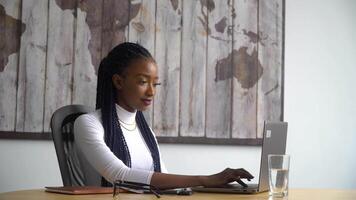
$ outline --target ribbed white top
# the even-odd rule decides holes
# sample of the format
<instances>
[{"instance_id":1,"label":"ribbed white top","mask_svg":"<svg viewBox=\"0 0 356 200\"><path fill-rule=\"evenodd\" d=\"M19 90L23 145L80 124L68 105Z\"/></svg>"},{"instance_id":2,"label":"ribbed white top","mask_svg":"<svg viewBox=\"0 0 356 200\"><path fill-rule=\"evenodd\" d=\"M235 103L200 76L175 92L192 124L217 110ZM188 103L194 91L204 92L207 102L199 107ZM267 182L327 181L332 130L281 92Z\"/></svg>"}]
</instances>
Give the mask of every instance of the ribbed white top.
<instances>
[{"instance_id":1,"label":"ribbed white top","mask_svg":"<svg viewBox=\"0 0 356 200\"><path fill-rule=\"evenodd\" d=\"M129 112L117 105L116 106L117 113L120 120L121 128L130 152L131 160L131 168L127 167L123 162L114 155L104 141L104 129L102 125L101 114L100 109L92 113L81 115L75 122L74 126L75 140L78 147L92 166L106 179L110 182L117 180L123 180L150 184L151 178L154 170L152 157L148 148L138 128L134 125L135 123L136 112ZM167 172L167 171L161 158L161 164L162 172Z\"/></svg>"}]
</instances>

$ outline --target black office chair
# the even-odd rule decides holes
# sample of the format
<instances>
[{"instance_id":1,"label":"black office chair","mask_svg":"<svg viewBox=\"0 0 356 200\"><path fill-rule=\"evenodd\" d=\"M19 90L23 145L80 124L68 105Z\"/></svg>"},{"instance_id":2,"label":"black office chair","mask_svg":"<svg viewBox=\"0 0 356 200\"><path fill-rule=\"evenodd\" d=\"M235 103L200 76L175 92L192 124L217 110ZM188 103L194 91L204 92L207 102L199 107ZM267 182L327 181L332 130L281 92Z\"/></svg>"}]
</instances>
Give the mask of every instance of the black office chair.
<instances>
[{"instance_id":1,"label":"black office chair","mask_svg":"<svg viewBox=\"0 0 356 200\"><path fill-rule=\"evenodd\" d=\"M51 125L52 135L59 164L61 174L64 187L65 186L100 186L101 182L101 177L92 167L88 162L80 151L75 144L73 127L75 119L79 116L86 113L93 112L91 111L95 110L87 106L81 105L69 105L60 108L53 113L51 120Z\"/></svg>"}]
</instances>

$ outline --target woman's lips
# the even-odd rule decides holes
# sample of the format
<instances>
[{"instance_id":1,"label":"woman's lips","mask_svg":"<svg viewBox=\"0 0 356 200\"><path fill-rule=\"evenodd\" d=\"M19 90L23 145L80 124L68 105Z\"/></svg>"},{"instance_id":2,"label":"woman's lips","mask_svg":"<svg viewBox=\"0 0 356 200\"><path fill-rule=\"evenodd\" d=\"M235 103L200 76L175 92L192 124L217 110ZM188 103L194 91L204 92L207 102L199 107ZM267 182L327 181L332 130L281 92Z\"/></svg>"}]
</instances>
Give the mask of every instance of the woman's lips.
<instances>
[{"instance_id":1,"label":"woman's lips","mask_svg":"<svg viewBox=\"0 0 356 200\"><path fill-rule=\"evenodd\" d=\"M150 99L142 99L143 102L145 106L147 106L151 104L152 100Z\"/></svg>"}]
</instances>

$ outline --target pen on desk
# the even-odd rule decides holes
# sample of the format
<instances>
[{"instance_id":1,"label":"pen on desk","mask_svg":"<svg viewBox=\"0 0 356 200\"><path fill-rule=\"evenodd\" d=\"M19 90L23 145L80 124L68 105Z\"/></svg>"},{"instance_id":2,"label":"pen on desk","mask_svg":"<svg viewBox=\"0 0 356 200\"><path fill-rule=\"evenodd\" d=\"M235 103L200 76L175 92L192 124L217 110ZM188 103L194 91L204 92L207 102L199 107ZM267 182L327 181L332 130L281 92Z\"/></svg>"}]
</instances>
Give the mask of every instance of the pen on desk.
<instances>
[{"instance_id":1,"label":"pen on desk","mask_svg":"<svg viewBox=\"0 0 356 200\"><path fill-rule=\"evenodd\" d=\"M180 188L178 189L162 190L162 192L161 190L162 194L168 194L183 195L192 195L192 193L193 193L191 188Z\"/></svg>"}]
</instances>

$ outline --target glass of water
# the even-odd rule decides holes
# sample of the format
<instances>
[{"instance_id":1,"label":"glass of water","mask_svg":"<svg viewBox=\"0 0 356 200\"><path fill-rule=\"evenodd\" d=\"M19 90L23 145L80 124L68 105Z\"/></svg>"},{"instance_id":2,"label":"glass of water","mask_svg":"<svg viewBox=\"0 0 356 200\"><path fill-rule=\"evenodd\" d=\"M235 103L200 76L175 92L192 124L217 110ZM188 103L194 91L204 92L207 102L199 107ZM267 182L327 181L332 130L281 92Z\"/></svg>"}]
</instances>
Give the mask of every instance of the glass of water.
<instances>
[{"instance_id":1,"label":"glass of water","mask_svg":"<svg viewBox=\"0 0 356 200\"><path fill-rule=\"evenodd\" d=\"M269 179L269 185L270 193L269 191L270 196L275 197L284 197L288 196L289 171L290 157L289 155L275 155L271 154L273 155L268 155L268 159Z\"/></svg>"}]
</instances>

